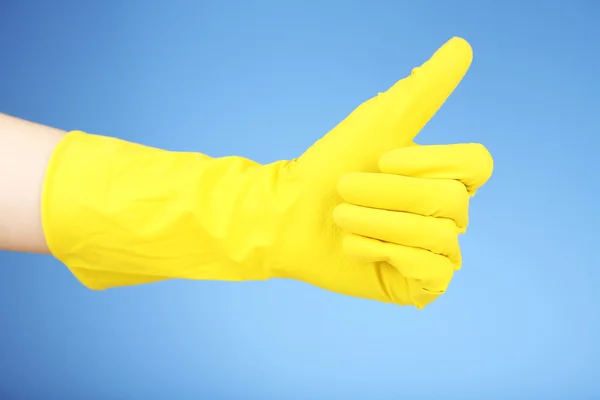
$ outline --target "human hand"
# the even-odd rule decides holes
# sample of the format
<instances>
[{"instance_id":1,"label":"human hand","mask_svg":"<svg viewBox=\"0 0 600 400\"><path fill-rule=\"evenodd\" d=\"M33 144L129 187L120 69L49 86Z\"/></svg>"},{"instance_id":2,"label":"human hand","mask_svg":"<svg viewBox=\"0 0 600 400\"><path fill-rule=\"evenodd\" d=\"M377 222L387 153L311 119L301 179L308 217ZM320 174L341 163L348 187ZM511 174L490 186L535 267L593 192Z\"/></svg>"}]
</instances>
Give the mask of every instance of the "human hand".
<instances>
[{"instance_id":1,"label":"human hand","mask_svg":"<svg viewBox=\"0 0 600 400\"><path fill-rule=\"evenodd\" d=\"M472 57L470 45L462 39L454 38L443 46L432 58L409 77L396 83L390 90L364 103L302 156L281 170L278 191L290 207L277 216L282 222L281 234L268 252L273 276L293 278L339 293L422 308L446 290L454 272L462 263L457 237L467 227L469 198L491 175L493 162L489 152L481 145L471 144L444 146L412 146L412 140L435 113L458 84L468 69Z\"/></svg>"},{"instance_id":2,"label":"human hand","mask_svg":"<svg viewBox=\"0 0 600 400\"><path fill-rule=\"evenodd\" d=\"M466 73L471 61L471 48L463 39L452 39L427 62L389 90L364 103L298 159L261 165L242 157L213 158L197 153L170 152L112 138L74 131L66 135L53 153L44 184L42 215L49 248L88 288L101 289L173 278L213 280L256 280L274 278L292 278L343 294L422 308L445 290L454 270L460 266L460 252L456 238L467 226L468 196L485 182L492 171L492 158L482 145L414 146L412 140L445 101Z\"/></svg>"}]
</instances>

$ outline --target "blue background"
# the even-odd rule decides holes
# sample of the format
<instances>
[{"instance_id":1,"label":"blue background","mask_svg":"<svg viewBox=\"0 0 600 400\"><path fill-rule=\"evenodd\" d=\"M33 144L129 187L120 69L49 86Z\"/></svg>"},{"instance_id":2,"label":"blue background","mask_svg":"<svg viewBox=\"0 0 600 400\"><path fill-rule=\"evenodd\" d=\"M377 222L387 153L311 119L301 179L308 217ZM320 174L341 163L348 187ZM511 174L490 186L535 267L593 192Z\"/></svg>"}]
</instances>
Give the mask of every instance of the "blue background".
<instances>
[{"instance_id":1,"label":"blue background","mask_svg":"<svg viewBox=\"0 0 600 400\"><path fill-rule=\"evenodd\" d=\"M359 104L410 72L453 35L467 38L474 48L474 63L462 85L419 137L420 143L483 142L495 156L495 175L473 201L471 230L462 240L465 267L456 276L448 294L422 311L336 295L299 282L276 281L239 283L173 281L96 293L83 288L61 264L47 256L0 253L0 394L2 398L123 399L481 399L588 399L600 397L600 293L598 177L600 4L594 1L240 1L38 1L1 1L0 6L0 111L65 129L80 129L174 150L202 151L214 156L241 155L263 162L297 156Z\"/></svg>"}]
</instances>

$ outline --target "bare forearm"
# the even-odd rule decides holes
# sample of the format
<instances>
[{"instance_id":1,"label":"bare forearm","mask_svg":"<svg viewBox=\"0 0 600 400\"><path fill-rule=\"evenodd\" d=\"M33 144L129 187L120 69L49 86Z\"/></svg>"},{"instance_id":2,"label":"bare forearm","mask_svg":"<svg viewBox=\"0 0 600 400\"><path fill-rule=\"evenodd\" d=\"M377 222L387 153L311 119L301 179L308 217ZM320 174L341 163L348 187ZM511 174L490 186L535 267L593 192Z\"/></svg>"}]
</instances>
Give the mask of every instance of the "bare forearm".
<instances>
[{"instance_id":1,"label":"bare forearm","mask_svg":"<svg viewBox=\"0 0 600 400\"><path fill-rule=\"evenodd\" d=\"M49 253L42 228L41 217L41 203L42 187L47 166L52 152L65 133L64 131L13 117L0 113L0 250L6 250L39 253Z\"/></svg>"}]
</instances>

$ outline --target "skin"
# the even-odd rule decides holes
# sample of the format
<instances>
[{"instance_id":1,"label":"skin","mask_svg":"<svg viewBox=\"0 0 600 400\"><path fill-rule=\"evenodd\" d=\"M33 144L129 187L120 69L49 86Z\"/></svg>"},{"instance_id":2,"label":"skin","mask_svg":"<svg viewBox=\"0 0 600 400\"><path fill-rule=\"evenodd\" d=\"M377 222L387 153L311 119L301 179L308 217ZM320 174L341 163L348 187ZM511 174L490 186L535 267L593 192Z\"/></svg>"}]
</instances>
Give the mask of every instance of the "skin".
<instances>
[{"instance_id":1,"label":"skin","mask_svg":"<svg viewBox=\"0 0 600 400\"><path fill-rule=\"evenodd\" d=\"M41 203L42 187L46 170L52 153L59 142L66 132L58 129L27 121L0 113L0 250L45 254L50 254L44 235L41 220Z\"/></svg>"}]
</instances>

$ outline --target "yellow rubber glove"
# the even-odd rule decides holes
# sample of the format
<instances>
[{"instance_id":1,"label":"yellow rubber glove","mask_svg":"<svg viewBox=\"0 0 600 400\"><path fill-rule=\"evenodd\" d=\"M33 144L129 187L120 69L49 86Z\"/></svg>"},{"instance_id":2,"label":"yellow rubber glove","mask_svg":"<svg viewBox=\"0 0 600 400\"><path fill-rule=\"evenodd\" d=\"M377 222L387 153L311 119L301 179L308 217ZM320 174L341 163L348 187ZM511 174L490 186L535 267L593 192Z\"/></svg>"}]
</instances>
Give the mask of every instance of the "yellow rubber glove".
<instances>
[{"instance_id":1,"label":"yellow rubber glove","mask_svg":"<svg viewBox=\"0 0 600 400\"><path fill-rule=\"evenodd\" d=\"M386 92L366 102L297 160L278 162L264 166L240 157L211 158L202 154L170 152L110 138L77 132L67 134L55 151L48 168L43 197L43 223L50 250L87 286L95 289L149 282L169 278L229 280L258 280L276 277L298 279L339 293L423 308L445 289L457 260L456 237L466 225L466 186L473 191L491 175L491 157L481 145L407 147L459 83L469 67L472 57L470 45L456 37L443 46L428 62ZM344 241L341 227L350 233ZM343 204L342 194L350 204ZM336 190L339 180L341 196Z\"/></svg>"}]
</instances>

